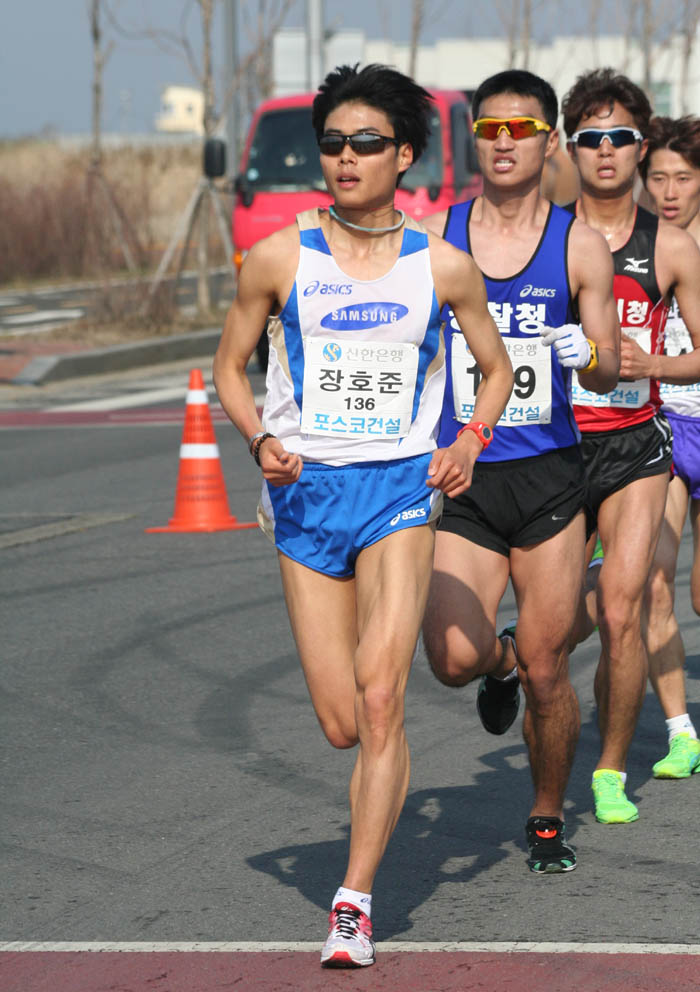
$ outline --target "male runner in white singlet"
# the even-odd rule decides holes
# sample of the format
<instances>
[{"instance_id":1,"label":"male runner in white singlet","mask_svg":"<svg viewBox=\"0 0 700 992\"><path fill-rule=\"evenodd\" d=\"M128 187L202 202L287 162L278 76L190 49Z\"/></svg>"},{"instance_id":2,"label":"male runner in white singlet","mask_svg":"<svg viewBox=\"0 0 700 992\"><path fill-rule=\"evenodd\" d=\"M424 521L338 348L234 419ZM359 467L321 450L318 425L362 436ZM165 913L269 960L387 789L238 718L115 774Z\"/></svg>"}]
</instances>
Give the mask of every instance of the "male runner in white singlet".
<instances>
[{"instance_id":1,"label":"male runner in white singlet","mask_svg":"<svg viewBox=\"0 0 700 992\"><path fill-rule=\"evenodd\" d=\"M332 902L329 933L320 958L325 966L351 967L374 963L370 895L375 874L404 802L409 778L409 757L403 723L405 689L426 600L432 564L435 520L440 512L442 493L455 495L470 486L473 464L486 444L511 392L512 367L487 307L483 281L473 261L394 209L395 186L427 144L430 95L406 76L384 66L342 67L329 74L314 101L312 119L318 139L323 173L334 202L327 212L315 209L299 216L297 222L255 245L242 268L237 296L228 314L213 370L221 404L249 444L264 477L259 516L262 528L275 540L291 624L316 714L330 744L341 749L360 745L350 785L351 831L348 870ZM440 311L446 302L454 310L483 373L472 420L449 447L437 450L436 441L445 377ZM245 370L262 328L272 311L267 394L261 423Z\"/></svg>"},{"instance_id":2,"label":"male runner in white singlet","mask_svg":"<svg viewBox=\"0 0 700 992\"><path fill-rule=\"evenodd\" d=\"M673 461L664 517L647 587L646 641L649 663L649 677L663 709L669 737L669 753L652 767L656 778L681 779L700 772L700 741L687 709L684 671L685 651L674 609L676 567L682 533L689 506L694 548L690 587L693 609L700 615L700 381L679 386L664 382L659 385L662 408L673 430ZM678 120L657 116L650 121L647 154L638 167L661 221L684 229L700 245L700 117L685 117ZM674 298L666 325L663 352L670 356L686 354L693 350L693 344Z\"/></svg>"}]
</instances>

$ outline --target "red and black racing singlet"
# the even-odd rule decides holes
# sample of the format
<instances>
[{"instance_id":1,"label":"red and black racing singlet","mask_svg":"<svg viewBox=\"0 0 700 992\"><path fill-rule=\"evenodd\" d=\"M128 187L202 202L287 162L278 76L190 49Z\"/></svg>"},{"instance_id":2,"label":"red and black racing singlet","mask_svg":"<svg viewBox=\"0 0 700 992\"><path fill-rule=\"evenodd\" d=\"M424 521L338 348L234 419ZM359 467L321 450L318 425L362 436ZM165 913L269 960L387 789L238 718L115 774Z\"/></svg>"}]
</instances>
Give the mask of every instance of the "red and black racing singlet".
<instances>
[{"instance_id":1,"label":"red and black racing singlet","mask_svg":"<svg viewBox=\"0 0 700 992\"><path fill-rule=\"evenodd\" d=\"M630 238L624 246L612 253L614 264L614 292L622 332L635 339L648 354L663 353L664 333L669 306L660 291L655 274L655 249L659 218L638 206L635 221ZM600 395L584 389L575 375L572 384L572 396L577 424L582 432L614 430L642 423L650 419L661 406L658 380L619 381L615 389L608 394ZM575 203L565 208L575 213Z\"/></svg>"}]
</instances>

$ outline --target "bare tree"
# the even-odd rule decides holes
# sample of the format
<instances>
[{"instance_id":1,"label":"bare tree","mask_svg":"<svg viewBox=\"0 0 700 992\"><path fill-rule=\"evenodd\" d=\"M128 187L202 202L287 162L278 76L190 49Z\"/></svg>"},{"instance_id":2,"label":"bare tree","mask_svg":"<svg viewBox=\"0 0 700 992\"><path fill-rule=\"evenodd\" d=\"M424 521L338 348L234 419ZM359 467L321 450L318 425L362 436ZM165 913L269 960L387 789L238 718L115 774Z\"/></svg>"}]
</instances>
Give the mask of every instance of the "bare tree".
<instances>
[{"instance_id":1,"label":"bare tree","mask_svg":"<svg viewBox=\"0 0 700 992\"><path fill-rule=\"evenodd\" d=\"M93 59L92 106L91 120L92 124L91 151L86 180L87 196L85 255L92 263L105 261L108 251L107 244L109 227L117 240L124 260L130 271L135 271L137 267L129 240L138 248L136 236L103 172L102 163L102 141L101 128L104 67L114 47L112 40L105 47L102 43L101 16L102 0L90 0L88 9ZM105 229L104 219L108 223Z\"/></svg>"},{"instance_id":2,"label":"bare tree","mask_svg":"<svg viewBox=\"0 0 700 992\"><path fill-rule=\"evenodd\" d=\"M700 0L683 0L682 5L680 30L682 45L682 53L680 87L681 107L681 113L685 115L690 112L688 93L689 85L690 64L692 56L700 18Z\"/></svg>"},{"instance_id":3,"label":"bare tree","mask_svg":"<svg viewBox=\"0 0 700 992\"><path fill-rule=\"evenodd\" d=\"M412 0L411 32L410 41L410 48L408 72L411 77L415 77L417 64L418 47L424 19L425 11L425 5L424 0Z\"/></svg>"},{"instance_id":4,"label":"bare tree","mask_svg":"<svg viewBox=\"0 0 700 992\"><path fill-rule=\"evenodd\" d=\"M217 111L212 58L212 32L215 10L221 0L187 0L182 7L177 29L147 25L133 30L120 23L113 10L109 10L110 21L119 33L133 40L149 40L162 50L183 58L204 96L203 125L205 143L212 138L221 123L222 111ZM195 223L199 219L197 250L198 267L197 300L200 313L207 313L211 308L208 279L209 261L209 207L213 207L234 280L236 276L232 263L232 249L228 223L224 217L218 192L211 179L202 176L174 232L153 278L145 307L149 306L181 245L173 286L174 290L185 262ZM221 101L222 108L228 105L233 95L246 85L251 108L264 96L270 95L272 84L272 45L275 34L296 0L245 0L243 7L243 20L248 30L249 52L238 64L236 76L230 81ZM199 52L193 42L188 19L193 8L198 9L201 46Z\"/></svg>"}]
</instances>

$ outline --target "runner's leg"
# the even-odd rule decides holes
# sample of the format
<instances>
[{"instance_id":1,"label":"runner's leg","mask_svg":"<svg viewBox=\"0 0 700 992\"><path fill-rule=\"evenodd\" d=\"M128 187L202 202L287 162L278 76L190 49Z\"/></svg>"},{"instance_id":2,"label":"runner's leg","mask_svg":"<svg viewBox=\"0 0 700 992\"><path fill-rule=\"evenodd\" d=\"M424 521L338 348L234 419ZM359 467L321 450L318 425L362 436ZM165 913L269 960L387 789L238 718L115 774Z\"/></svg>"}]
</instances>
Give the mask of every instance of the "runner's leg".
<instances>
[{"instance_id":1,"label":"runner's leg","mask_svg":"<svg viewBox=\"0 0 700 992\"><path fill-rule=\"evenodd\" d=\"M432 577L423 627L423 639L429 661L437 678L448 686L463 686L479 675L488 673L497 677L504 677L513 669L514 659L505 662L503 646L497 635L496 624L498 608L508 582L510 565L506 556L446 531L437 531Z\"/></svg>"},{"instance_id":2,"label":"runner's leg","mask_svg":"<svg viewBox=\"0 0 700 992\"><path fill-rule=\"evenodd\" d=\"M668 485L668 474L661 474L636 480L603 501L598 514L599 530L605 551L598 582L598 612L601 643L601 654L594 685L601 738L601 753L597 768L624 771L628 752L645 692L648 666L646 651L641 634L641 615L643 596L655 550L664 510Z\"/></svg>"},{"instance_id":3,"label":"runner's leg","mask_svg":"<svg viewBox=\"0 0 700 992\"><path fill-rule=\"evenodd\" d=\"M531 815L563 818L563 801L580 729L578 701L569 680L567 643L578 605L584 557L585 522L581 512L558 534L536 545L511 550L511 574L518 604L517 646L519 672L527 703L522 730L528 747L535 793Z\"/></svg>"},{"instance_id":4,"label":"runner's leg","mask_svg":"<svg viewBox=\"0 0 700 992\"><path fill-rule=\"evenodd\" d=\"M350 784L351 825L350 857L343 887L370 893L377 869L404 803L409 781L410 761L404 726L404 695L428 593L434 545L434 532L430 526L418 526L396 532L365 549L359 555L356 566L357 616L359 640L355 657L355 693L354 708L360 743L359 753Z\"/></svg>"},{"instance_id":5,"label":"runner's leg","mask_svg":"<svg viewBox=\"0 0 700 992\"><path fill-rule=\"evenodd\" d=\"M335 748L348 748L357 744L358 736L354 708L355 692L354 661L358 641L355 596L355 578L339 579L317 572L278 552L285 598L292 629L316 715L327 738Z\"/></svg>"},{"instance_id":6,"label":"runner's leg","mask_svg":"<svg viewBox=\"0 0 700 992\"><path fill-rule=\"evenodd\" d=\"M687 488L682 480L677 476L671 480L668 490L664 517L646 591L645 603L646 621L645 628L649 667L649 678L667 719L683 714L687 710L684 671L685 653L674 609L676 565L689 499Z\"/></svg>"}]
</instances>

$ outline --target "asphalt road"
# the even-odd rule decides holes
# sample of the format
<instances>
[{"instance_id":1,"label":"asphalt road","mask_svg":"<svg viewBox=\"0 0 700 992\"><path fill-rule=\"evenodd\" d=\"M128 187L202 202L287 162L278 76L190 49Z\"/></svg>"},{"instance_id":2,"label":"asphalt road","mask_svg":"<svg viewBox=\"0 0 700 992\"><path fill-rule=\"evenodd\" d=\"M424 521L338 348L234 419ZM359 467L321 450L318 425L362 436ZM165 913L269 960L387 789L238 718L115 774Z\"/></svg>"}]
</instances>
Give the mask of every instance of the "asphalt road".
<instances>
[{"instance_id":1,"label":"asphalt road","mask_svg":"<svg viewBox=\"0 0 700 992\"><path fill-rule=\"evenodd\" d=\"M122 280L111 280L106 283L85 283L42 287L29 290L21 288L0 293L0 336L31 332L42 333L89 315L104 305L111 293L118 292L120 308L136 310L142 303L149 283L133 278ZM213 302L233 297L231 270L227 266L211 269L209 284ZM175 299L178 307L187 308L196 302L196 273L183 272L175 290ZM163 283L168 284L172 280L166 279Z\"/></svg>"},{"instance_id":2,"label":"asphalt road","mask_svg":"<svg viewBox=\"0 0 700 992\"><path fill-rule=\"evenodd\" d=\"M210 534L144 534L145 527L166 523L172 513L181 427L175 420L156 426L135 416L128 424L55 426L48 417L22 429L0 429L0 539L2 728L2 941L317 941L324 937L330 899L343 874L348 836L347 786L354 754L331 751L315 722L287 623L275 553L258 530ZM582 733L567 798L567 828L579 855L579 869L566 875L540 878L527 871L523 829L532 793L519 722L503 739L486 736L474 711L475 686L450 691L433 680L420 650L408 686L407 724L413 764L409 798L376 882L374 906L375 934L380 941L521 941L697 943L698 923L697 821L700 810L700 775L683 782L656 782L649 771L667 745L662 713L651 691L647 694L629 764L629 793L641 810L638 823L613 827L595 824L589 788L598 745L592 685L598 651L595 634L572 658L572 675L582 709ZM0 391L1 408L47 408L127 394L154 392L148 377L122 376L106 382L62 384L40 392ZM259 473L234 429L216 424L231 511L241 520L254 520ZM700 723L700 630L689 601L690 538L685 535L679 571L678 610L687 651L689 711ZM186 373L175 369L170 385L186 388Z\"/></svg>"}]
</instances>

